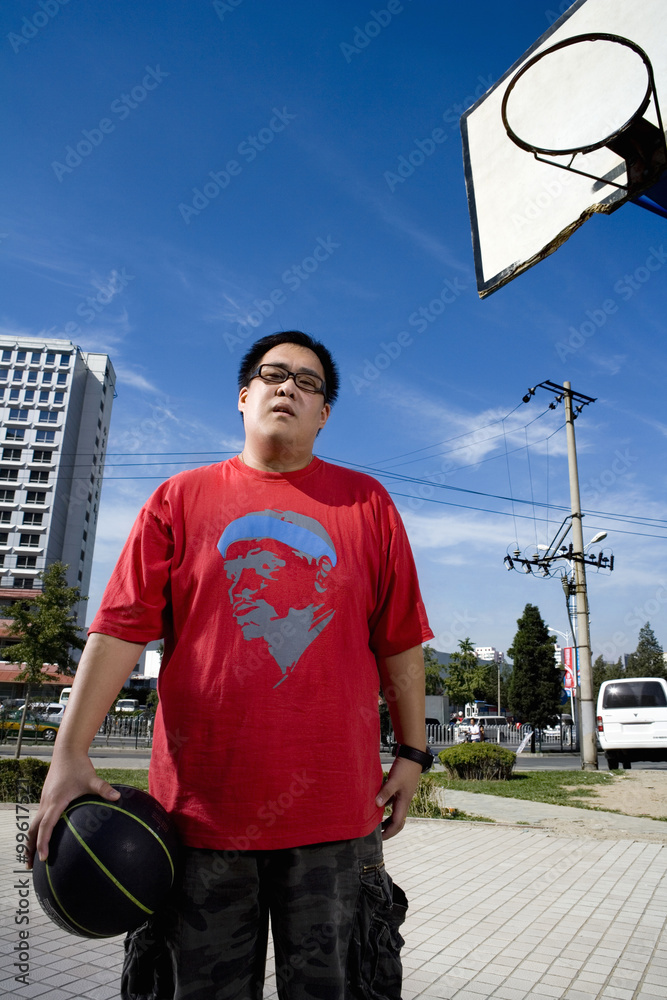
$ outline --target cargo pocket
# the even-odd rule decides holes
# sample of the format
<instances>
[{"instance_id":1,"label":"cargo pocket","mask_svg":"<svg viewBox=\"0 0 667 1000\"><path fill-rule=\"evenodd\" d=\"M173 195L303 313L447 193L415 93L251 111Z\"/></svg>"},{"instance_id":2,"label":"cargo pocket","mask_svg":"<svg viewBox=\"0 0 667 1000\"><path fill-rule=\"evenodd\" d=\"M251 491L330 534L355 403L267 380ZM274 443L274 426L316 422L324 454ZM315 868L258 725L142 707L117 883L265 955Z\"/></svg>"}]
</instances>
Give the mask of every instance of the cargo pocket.
<instances>
[{"instance_id":1,"label":"cargo pocket","mask_svg":"<svg viewBox=\"0 0 667 1000\"><path fill-rule=\"evenodd\" d=\"M159 921L152 918L135 930L128 933L124 943L125 954L121 978L120 997L124 1000L172 1000L174 993L174 982L171 958Z\"/></svg>"},{"instance_id":2,"label":"cargo pocket","mask_svg":"<svg viewBox=\"0 0 667 1000\"><path fill-rule=\"evenodd\" d=\"M360 864L360 887L347 964L347 996L356 1000L401 1000L402 972L400 950L404 942L399 929L405 918L408 905L405 892L393 883L382 862L375 864Z\"/></svg>"}]
</instances>

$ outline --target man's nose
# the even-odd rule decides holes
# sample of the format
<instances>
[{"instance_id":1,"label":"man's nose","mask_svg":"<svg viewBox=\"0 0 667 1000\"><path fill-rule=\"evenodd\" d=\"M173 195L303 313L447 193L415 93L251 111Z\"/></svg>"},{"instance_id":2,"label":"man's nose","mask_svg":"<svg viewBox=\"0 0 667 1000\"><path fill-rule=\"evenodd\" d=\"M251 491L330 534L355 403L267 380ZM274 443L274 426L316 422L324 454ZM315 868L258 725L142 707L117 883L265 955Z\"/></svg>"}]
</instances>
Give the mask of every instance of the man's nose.
<instances>
[{"instance_id":1,"label":"man's nose","mask_svg":"<svg viewBox=\"0 0 667 1000\"><path fill-rule=\"evenodd\" d=\"M294 375L290 374L286 380L277 386L277 394L284 395L294 398L296 397L296 383L294 379Z\"/></svg>"}]
</instances>

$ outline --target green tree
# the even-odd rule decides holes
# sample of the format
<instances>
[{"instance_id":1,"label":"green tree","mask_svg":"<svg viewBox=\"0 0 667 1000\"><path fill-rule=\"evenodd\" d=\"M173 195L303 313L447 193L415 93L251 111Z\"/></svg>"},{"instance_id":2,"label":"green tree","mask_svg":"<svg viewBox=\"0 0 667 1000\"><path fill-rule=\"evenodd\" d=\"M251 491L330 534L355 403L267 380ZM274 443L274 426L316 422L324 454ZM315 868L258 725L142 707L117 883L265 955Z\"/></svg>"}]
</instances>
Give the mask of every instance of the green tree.
<instances>
[{"instance_id":1,"label":"green tree","mask_svg":"<svg viewBox=\"0 0 667 1000\"><path fill-rule=\"evenodd\" d=\"M20 758L22 738L31 688L41 688L45 680L43 669L46 664L56 664L62 673L73 674L76 662L70 655L72 648L82 650L86 642L81 638L76 615L72 610L79 601L88 599L81 597L78 587L68 587L66 579L66 566L59 562L53 562L40 576L42 580L42 592L30 601L19 601L7 612L12 621L12 633L20 637L20 641L11 647L12 658L17 663L25 663L24 669L17 675L17 679L25 683L25 702L18 734L15 758Z\"/></svg>"},{"instance_id":2,"label":"green tree","mask_svg":"<svg viewBox=\"0 0 667 1000\"><path fill-rule=\"evenodd\" d=\"M594 705L597 705L597 699L601 685L604 681L617 679L625 676L624 670L620 658L615 664L604 661L602 655L599 655L594 662L592 668L594 695Z\"/></svg>"},{"instance_id":3,"label":"green tree","mask_svg":"<svg viewBox=\"0 0 667 1000\"><path fill-rule=\"evenodd\" d=\"M663 651L648 621L639 631L637 650L628 657L626 672L626 676L641 677L662 677L667 679L667 671L663 656Z\"/></svg>"},{"instance_id":4,"label":"green tree","mask_svg":"<svg viewBox=\"0 0 667 1000\"><path fill-rule=\"evenodd\" d=\"M513 714L524 723L530 723L534 729L540 729L556 723L560 716L560 703L562 691L562 675L556 664L554 654L555 640L550 634L536 606L527 603L522 617L517 621L518 629L508 654L515 661L509 687L509 705Z\"/></svg>"},{"instance_id":5,"label":"green tree","mask_svg":"<svg viewBox=\"0 0 667 1000\"><path fill-rule=\"evenodd\" d=\"M425 686L427 695L442 695L444 690L443 666L438 660L433 649L429 645L425 645L423 649L425 669Z\"/></svg>"},{"instance_id":6,"label":"green tree","mask_svg":"<svg viewBox=\"0 0 667 1000\"><path fill-rule=\"evenodd\" d=\"M495 664L483 661L478 661L474 651L474 646L470 638L458 641L459 650L451 654L447 677L444 681L444 686L452 705L460 705L480 699L484 699L491 689L496 672Z\"/></svg>"}]
</instances>

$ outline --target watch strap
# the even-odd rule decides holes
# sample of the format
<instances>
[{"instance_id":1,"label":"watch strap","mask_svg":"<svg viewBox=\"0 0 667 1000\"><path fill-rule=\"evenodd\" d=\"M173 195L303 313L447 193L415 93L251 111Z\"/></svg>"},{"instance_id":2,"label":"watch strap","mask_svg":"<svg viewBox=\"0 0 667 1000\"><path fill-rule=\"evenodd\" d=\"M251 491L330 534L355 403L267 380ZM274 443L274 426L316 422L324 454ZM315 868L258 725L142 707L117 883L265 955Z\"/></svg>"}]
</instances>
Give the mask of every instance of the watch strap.
<instances>
[{"instance_id":1,"label":"watch strap","mask_svg":"<svg viewBox=\"0 0 667 1000\"><path fill-rule=\"evenodd\" d=\"M406 745L400 744L394 744L392 751L393 757L401 757L420 764L422 768L422 773L426 772L431 768L434 759L432 754L428 751L422 751Z\"/></svg>"}]
</instances>

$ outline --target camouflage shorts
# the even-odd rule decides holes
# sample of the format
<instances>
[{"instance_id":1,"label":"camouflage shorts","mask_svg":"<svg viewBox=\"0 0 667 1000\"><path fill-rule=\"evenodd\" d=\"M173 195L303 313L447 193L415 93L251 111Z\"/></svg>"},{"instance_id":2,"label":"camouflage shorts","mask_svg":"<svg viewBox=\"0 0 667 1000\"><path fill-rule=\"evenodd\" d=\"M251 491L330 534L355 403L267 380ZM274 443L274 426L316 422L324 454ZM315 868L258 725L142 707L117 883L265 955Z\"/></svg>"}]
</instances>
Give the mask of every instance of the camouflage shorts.
<instances>
[{"instance_id":1,"label":"camouflage shorts","mask_svg":"<svg viewBox=\"0 0 667 1000\"><path fill-rule=\"evenodd\" d=\"M224 852L187 848L181 887L168 911L127 938L122 998L131 1000L262 1000L269 921L274 941L277 988L281 1000L400 1000L402 971L399 951L403 943L399 930L408 905L402 890L393 884L384 867L380 828L364 838L275 851Z\"/></svg>"}]
</instances>

